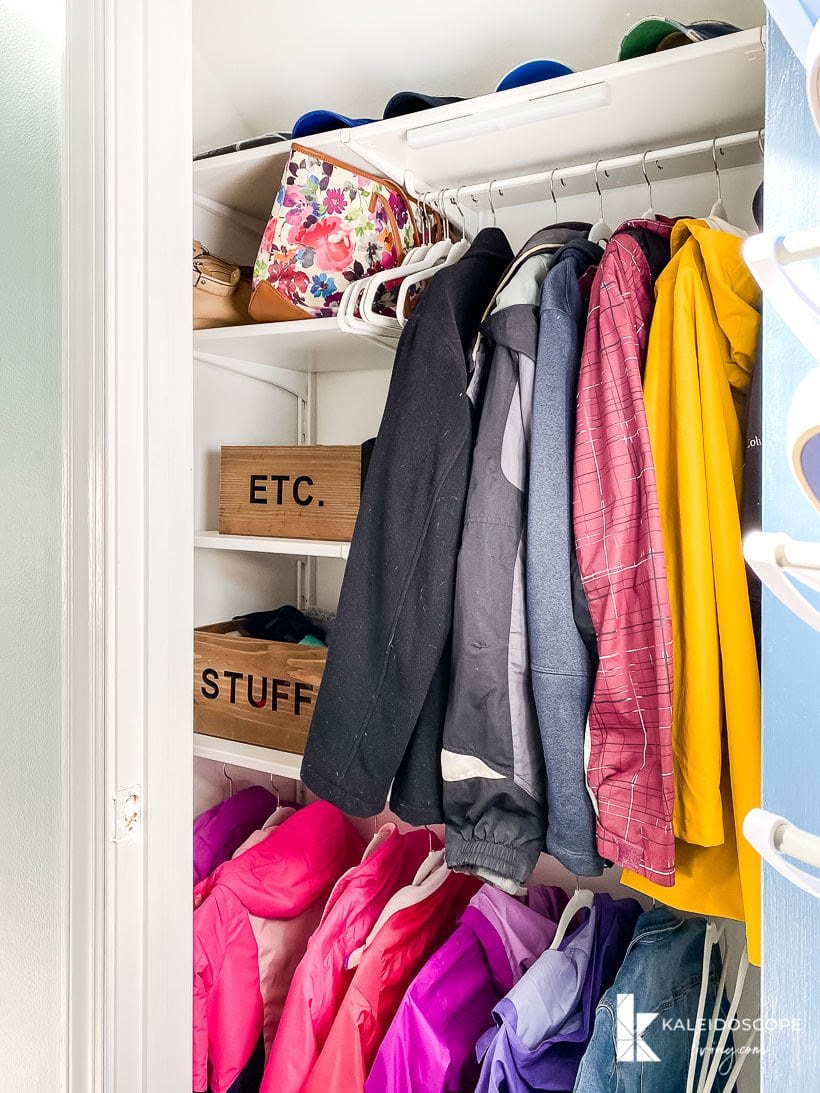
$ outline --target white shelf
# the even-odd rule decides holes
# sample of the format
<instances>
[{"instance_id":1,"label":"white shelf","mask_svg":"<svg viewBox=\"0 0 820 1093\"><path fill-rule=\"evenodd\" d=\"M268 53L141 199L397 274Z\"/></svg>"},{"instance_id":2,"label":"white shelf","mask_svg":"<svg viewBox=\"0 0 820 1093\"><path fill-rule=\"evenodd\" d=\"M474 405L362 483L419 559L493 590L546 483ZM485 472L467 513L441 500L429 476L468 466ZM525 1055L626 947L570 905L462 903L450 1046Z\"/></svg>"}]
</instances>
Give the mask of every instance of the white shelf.
<instances>
[{"instance_id":1,"label":"white shelf","mask_svg":"<svg viewBox=\"0 0 820 1093\"><path fill-rule=\"evenodd\" d=\"M200 531L195 533L194 544L196 548L297 556L347 559L351 543L344 541L274 538L253 536L225 535L215 531Z\"/></svg>"},{"instance_id":2,"label":"white shelf","mask_svg":"<svg viewBox=\"0 0 820 1093\"><path fill-rule=\"evenodd\" d=\"M195 331L193 338L194 354L224 365L231 363L270 366L308 373L386 369L392 366L395 347L342 331L334 317L202 330Z\"/></svg>"},{"instance_id":3,"label":"white shelf","mask_svg":"<svg viewBox=\"0 0 820 1093\"><path fill-rule=\"evenodd\" d=\"M307 138L304 144L357 166L402 180L409 171L417 184L433 190L641 152L648 149L757 129L762 124L765 70L764 28L756 28L716 39L564 76L547 82L480 97L389 120ZM288 144L278 144L196 162L194 169L194 193L265 222L291 148Z\"/></svg>"},{"instance_id":4,"label":"white shelf","mask_svg":"<svg viewBox=\"0 0 820 1093\"><path fill-rule=\"evenodd\" d=\"M296 780L300 780L302 756L296 754L230 740L194 733L194 756L203 758L233 766L242 767Z\"/></svg>"}]
</instances>

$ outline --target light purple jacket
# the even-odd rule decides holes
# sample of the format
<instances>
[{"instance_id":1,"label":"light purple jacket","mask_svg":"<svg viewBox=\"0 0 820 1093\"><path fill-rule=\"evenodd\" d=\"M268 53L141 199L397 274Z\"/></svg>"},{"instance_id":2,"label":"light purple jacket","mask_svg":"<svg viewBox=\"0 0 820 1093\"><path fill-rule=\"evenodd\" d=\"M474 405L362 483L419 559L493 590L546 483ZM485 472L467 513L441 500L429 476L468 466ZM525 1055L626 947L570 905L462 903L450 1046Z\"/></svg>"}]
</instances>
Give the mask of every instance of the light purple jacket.
<instances>
[{"instance_id":1,"label":"light purple jacket","mask_svg":"<svg viewBox=\"0 0 820 1093\"><path fill-rule=\"evenodd\" d=\"M492 1009L551 942L567 896L559 887L534 886L529 890L527 903L486 885L472 899L452 936L430 959L411 984L384 1039L365 1083L366 1093L459 1093L464 1089L473 1089L480 1073L474 1044L492 1021Z\"/></svg>"},{"instance_id":2,"label":"light purple jacket","mask_svg":"<svg viewBox=\"0 0 820 1093\"><path fill-rule=\"evenodd\" d=\"M274 795L262 786L250 786L209 809L196 818L193 827L193 884L197 884L206 878L217 866L230 859L239 846L255 831L262 827L277 805Z\"/></svg>"},{"instance_id":3,"label":"light purple jacket","mask_svg":"<svg viewBox=\"0 0 820 1093\"><path fill-rule=\"evenodd\" d=\"M581 926L554 950L547 949L492 1011L497 1026L478 1040L477 1051L483 1062L475 1093L528 1093L544 1090L560 1093L572 1092L582 1056L592 1035L597 1002L613 982L631 940L641 907L634 899L613 900L608 894L596 894L591 908Z\"/></svg>"}]
</instances>

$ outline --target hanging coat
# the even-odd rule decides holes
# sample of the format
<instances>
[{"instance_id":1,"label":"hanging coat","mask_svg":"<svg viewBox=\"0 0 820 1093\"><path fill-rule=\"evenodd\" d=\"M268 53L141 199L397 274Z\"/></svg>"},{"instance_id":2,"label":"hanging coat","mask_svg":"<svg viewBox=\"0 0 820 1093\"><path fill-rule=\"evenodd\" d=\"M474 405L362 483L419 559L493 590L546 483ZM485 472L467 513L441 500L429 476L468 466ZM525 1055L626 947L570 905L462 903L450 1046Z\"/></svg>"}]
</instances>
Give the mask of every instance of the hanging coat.
<instances>
[{"instance_id":1,"label":"hanging coat","mask_svg":"<svg viewBox=\"0 0 820 1093\"><path fill-rule=\"evenodd\" d=\"M586 781L584 757L585 733L597 657L596 638L577 565L572 522L572 484L578 375L587 304L578 279L590 277L601 258L601 247L584 239L569 243L560 250L544 282L540 302L540 323L534 385L532 433L529 475L527 539L527 619L531 656L532 685L545 761L547 805L546 850L575 875L600 875L604 864L596 846L596 818Z\"/></svg>"},{"instance_id":2,"label":"hanging coat","mask_svg":"<svg viewBox=\"0 0 820 1093\"><path fill-rule=\"evenodd\" d=\"M491 1023L493 1007L550 944L568 897L561 888L535 885L527 889L527 903L485 884L468 905L455 932L427 962L410 986L381 1045L365 1085L366 1093L456 1093L474 1089L480 1071L474 1044Z\"/></svg>"},{"instance_id":3,"label":"hanging coat","mask_svg":"<svg viewBox=\"0 0 820 1093\"><path fill-rule=\"evenodd\" d=\"M572 1092L582 1057L593 1033L596 1006L605 990L611 986L627 951L642 908L634 899L618 900L599 892L581 925L555 949L546 949L494 1010L495 1026L478 1041L477 1052L483 1060L476 1093L536 1093L543 1090L559 1093Z\"/></svg>"},{"instance_id":4,"label":"hanging coat","mask_svg":"<svg viewBox=\"0 0 820 1093\"><path fill-rule=\"evenodd\" d=\"M426 288L399 341L385 409L368 472L344 578L331 645L302 764L302 780L312 791L354 816L379 814L391 790L391 809L412 825L442 821L440 756L442 728L450 679L449 637L452 624L455 572L473 445L473 410L467 394L467 355L485 308L513 254L501 230L489 228L479 233L466 256L438 272Z\"/></svg>"},{"instance_id":5,"label":"hanging coat","mask_svg":"<svg viewBox=\"0 0 820 1093\"><path fill-rule=\"evenodd\" d=\"M293 814L259 843L217 869L194 890L193 1003L193 1090L197 1092L226 1093L251 1057L261 1032L265 1031L266 1047L271 1043L294 971L305 950L309 937L318 924L329 893L338 877L360 859L364 844L352 825L335 807L319 801Z\"/></svg>"},{"instance_id":6,"label":"hanging coat","mask_svg":"<svg viewBox=\"0 0 820 1093\"><path fill-rule=\"evenodd\" d=\"M535 360L538 340L538 306L542 283L560 246L588 234L588 225L568 224L541 230L526 244L504 277L495 307L482 326L471 389L482 408L475 448L456 581L452 674L442 753L447 862L452 868L475 874L515 894L528 878L544 846L546 830L544 758L533 699L527 631L526 578L527 493Z\"/></svg>"},{"instance_id":7,"label":"hanging coat","mask_svg":"<svg viewBox=\"0 0 820 1093\"><path fill-rule=\"evenodd\" d=\"M670 220L641 220L624 223L607 244L592 286L578 382L574 472L573 518L578 565L597 638L599 658L588 718L587 782L596 804L598 850L603 858L629 867L667 886L674 879L673 790L671 745L672 637L658 500L642 390L642 376L652 312L654 280L669 258Z\"/></svg>"},{"instance_id":8,"label":"hanging coat","mask_svg":"<svg viewBox=\"0 0 820 1093\"><path fill-rule=\"evenodd\" d=\"M759 333L759 291L742 259L742 237L698 220L679 221L672 232L672 260L658 280L656 306L650 338L644 388L648 423L654 456L665 546L676 664L672 734L676 790L675 822L677 873L675 887L659 892L651 883L626 872L625 882L682 910L746 920L750 959L759 961L760 860L739 833L746 813L760 803L760 685L740 526L747 400Z\"/></svg>"},{"instance_id":9,"label":"hanging coat","mask_svg":"<svg viewBox=\"0 0 820 1093\"><path fill-rule=\"evenodd\" d=\"M276 806L276 801L272 793L260 786L250 786L233 795L199 815L194 822L193 835L194 885L200 883L218 866L228 860L249 835L260 827Z\"/></svg>"},{"instance_id":10,"label":"hanging coat","mask_svg":"<svg viewBox=\"0 0 820 1093\"><path fill-rule=\"evenodd\" d=\"M409 984L430 955L453 931L457 921L476 889L473 879L452 873L444 865L442 853L437 853L422 867L415 882L396 893L383 911L365 942L348 961L355 967L355 973L305 1088L305 1093L363 1093L367 1073Z\"/></svg>"},{"instance_id":11,"label":"hanging coat","mask_svg":"<svg viewBox=\"0 0 820 1093\"><path fill-rule=\"evenodd\" d=\"M307 950L294 975L273 1045L267 1061L260 1093L301 1093L319 1056L354 973L346 964L347 958L364 942L390 898L401 888L411 883L428 852L430 838L427 831L421 830L402 835L394 824L385 824L368 847L361 862L342 876L333 889L319 925L308 942Z\"/></svg>"}]
</instances>

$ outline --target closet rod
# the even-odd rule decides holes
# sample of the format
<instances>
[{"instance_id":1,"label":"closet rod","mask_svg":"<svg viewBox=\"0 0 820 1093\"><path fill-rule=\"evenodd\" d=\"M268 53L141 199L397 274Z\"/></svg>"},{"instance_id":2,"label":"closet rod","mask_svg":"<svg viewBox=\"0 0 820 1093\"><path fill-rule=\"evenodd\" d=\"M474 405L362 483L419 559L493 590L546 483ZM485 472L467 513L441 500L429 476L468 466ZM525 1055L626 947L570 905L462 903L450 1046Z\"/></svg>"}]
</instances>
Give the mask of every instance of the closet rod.
<instances>
[{"instance_id":1,"label":"closet rod","mask_svg":"<svg viewBox=\"0 0 820 1093\"><path fill-rule=\"evenodd\" d=\"M530 187L539 189L549 197L550 186L567 185L568 181L587 176L594 178L597 169L599 183L602 189L611 189L611 174L636 169L642 179L644 166L657 172L656 181L663 179L664 163L700 156L709 156L709 167L704 166L703 170L713 169L712 157L726 157L729 151L756 147L761 158L764 133L762 129L703 140L683 145L654 149L628 155L573 165L522 175L500 178L436 190L414 185L414 178L411 170L405 173L405 185L415 197L440 204L448 202L455 206L469 201L476 205L480 196L486 199L491 186L494 199L510 190ZM558 199L562 196L561 191L556 188ZM677 173L667 177L682 177ZM683 173L704 173L692 171Z\"/></svg>"}]
</instances>

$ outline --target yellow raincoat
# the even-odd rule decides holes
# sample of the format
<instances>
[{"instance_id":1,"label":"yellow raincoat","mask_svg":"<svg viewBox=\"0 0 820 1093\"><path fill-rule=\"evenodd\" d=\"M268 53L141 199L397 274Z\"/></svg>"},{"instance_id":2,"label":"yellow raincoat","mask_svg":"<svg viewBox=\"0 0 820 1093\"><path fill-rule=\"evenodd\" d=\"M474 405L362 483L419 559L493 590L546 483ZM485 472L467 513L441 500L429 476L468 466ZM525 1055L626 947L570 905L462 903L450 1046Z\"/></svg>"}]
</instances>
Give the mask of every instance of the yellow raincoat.
<instances>
[{"instance_id":1,"label":"yellow raincoat","mask_svg":"<svg viewBox=\"0 0 820 1093\"><path fill-rule=\"evenodd\" d=\"M655 465L665 549L674 642L673 750L675 779L676 884L664 889L626 870L624 882L679 909L746 920L750 960L759 963L760 903L760 861L740 832L745 814L760 803L760 684L741 538L740 514L747 398L759 334L759 292L741 256L742 239L696 219L677 223L671 235L671 260L658 279L644 384L646 412Z\"/></svg>"}]
</instances>

